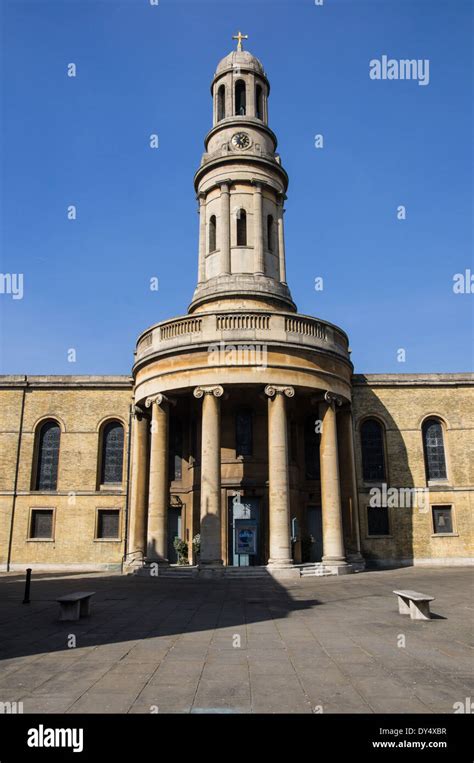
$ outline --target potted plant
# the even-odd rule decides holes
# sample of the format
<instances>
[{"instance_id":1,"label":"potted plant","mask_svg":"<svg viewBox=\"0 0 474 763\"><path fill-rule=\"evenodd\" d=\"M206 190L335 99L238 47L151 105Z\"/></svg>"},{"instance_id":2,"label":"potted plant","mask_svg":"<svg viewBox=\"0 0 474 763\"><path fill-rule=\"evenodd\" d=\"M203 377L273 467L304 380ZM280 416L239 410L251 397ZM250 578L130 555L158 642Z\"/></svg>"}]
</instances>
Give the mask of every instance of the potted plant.
<instances>
[{"instance_id":1,"label":"potted plant","mask_svg":"<svg viewBox=\"0 0 474 763\"><path fill-rule=\"evenodd\" d=\"M178 537L176 537L173 542L174 550L175 548L178 558L178 565L188 565L188 546L187 542Z\"/></svg>"},{"instance_id":2,"label":"potted plant","mask_svg":"<svg viewBox=\"0 0 474 763\"><path fill-rule=\"evenodd\" d=\"M201 538L199 533L194 536L194 537L192 541L193 555L194 560L197 565L198 561L199 563L200 553Z\"/></svg>"}]
</instances>

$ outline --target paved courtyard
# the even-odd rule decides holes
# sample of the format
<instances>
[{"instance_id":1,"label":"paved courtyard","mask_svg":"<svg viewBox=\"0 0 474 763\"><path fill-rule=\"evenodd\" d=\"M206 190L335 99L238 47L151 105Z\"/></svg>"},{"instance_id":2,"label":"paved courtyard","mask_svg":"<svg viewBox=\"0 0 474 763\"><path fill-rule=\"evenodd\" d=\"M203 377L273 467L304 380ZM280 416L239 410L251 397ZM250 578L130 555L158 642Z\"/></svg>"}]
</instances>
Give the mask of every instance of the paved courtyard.
<instances>
[{"instance_id":1,"label":"paved courtyard","mask_svg":"<svg viewBox=\"0 0 474 763\"><path fill-rule=\"evenodd\" d=\"M468 569L405 569L369 572L338 578L312 578L284 585L270 580L226 580L219 582L128 577L112 574L34 574L30 605L23 605L23 577L16 574L0 575L0 702L22 701L24 712L208 713L213 712L274 713L350 712L365 713L453 713L453 704L474 696L473 673L473 573ZM391 592L397 588L415 589L435 596L431 622L414 621L398 614L396 597ZM79 589L96 591L90 617L71 623L60 623L56 597Z\"/></svg>"}]
</instances>

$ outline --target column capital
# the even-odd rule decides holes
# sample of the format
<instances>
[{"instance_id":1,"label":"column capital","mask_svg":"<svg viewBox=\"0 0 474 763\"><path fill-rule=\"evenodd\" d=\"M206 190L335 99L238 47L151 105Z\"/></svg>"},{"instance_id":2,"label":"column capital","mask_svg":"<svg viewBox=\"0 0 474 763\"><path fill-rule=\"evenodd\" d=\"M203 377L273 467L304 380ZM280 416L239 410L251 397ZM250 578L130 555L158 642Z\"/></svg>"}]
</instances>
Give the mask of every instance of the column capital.
<instances>
[{"instance_id":1,"label":"column capital","mask_svg":"<svg viewBox=\"0 0 474 763\"><path fill-rule=\"evenodd\" d=\"M176 405L176 401L168 397L162 393L158 393L158 394L147 397L145 401L145 405L147 408L151 407L154 402L157 406L161 406L165 404L169 404Z\"/></svg>"},{"instance_id":2,"label":"column capital","mask_svg":"<svg viewBox=\"0 0 474 763\"><path fill-rule=\"evenodd\" d=\"M271 385L267 385L264 391L267 396L271 398L275 397L278 394L283 394L287 397L290 398L294 397L295 393L294 387L290 386Z\"/></svg>"},{"instance_id":3,"label":"column capital","mask_svg":"<svg viewBox=\"0 0 474 763\"><path fill-rule=\"evenodd\" d=\"M218 398L223 396L224 390L221 385L211 385L207 386L199 386L194 389L193 393L194 397L199 399L204 397L204 395L208 394L213 395Z\"/></svg>"},{"instance_id":4,"label":"column capital","mask_svg":"<svg viewBox=\"0 0 474 763\"><path fill-rule=\"evenodd\" d=\"M326 391L324 395L324 401L334 408L337 406L340 407L343 402L343 398L336 394L329 391Z\"/></svg>"},{"instance_id":5,"label":"column capital","mask_svg":"<svg viewBox=\"0 0 474 763\"><path fill-rule=\"evenodd\" d=\"M259 179L252 178L251 181L251 185L255 188L256 192L262 192L264 181L263 181Z\"/></svg>"},{"instance_id":6,"label":"column capital","mask_svg":"<svg viewBox=\"0 0 474 763\"><path fill-rule=\"evenodd\" d=\"M229 187L232 183L232 179L228 178L229 179L221 180L218 183L218 184L220 188L221 192L229 192Z\"/></svg>"},{"instance_id":7,"label":"column capital","mask_svg":"<svg viewBox=\"0 0 474 763\"><path fill-rule=\"evenodd\" d=\"M199 203L200 207L201 206L204 204L206 197L206 193L201 191L196 195L196 199Z\"/></svg>"},{"instance_id":8,"label":"column capital","mask_svg":"<svg viewBox=\"0 0 474 763\"><path fill-rule=\"evenodd\" d=\"M141 417L146 414L144 410L143 410L142 406L132 403L131 408L131 413L133 417L133 418L137 418Z\"/></svg>"}]
</instances>

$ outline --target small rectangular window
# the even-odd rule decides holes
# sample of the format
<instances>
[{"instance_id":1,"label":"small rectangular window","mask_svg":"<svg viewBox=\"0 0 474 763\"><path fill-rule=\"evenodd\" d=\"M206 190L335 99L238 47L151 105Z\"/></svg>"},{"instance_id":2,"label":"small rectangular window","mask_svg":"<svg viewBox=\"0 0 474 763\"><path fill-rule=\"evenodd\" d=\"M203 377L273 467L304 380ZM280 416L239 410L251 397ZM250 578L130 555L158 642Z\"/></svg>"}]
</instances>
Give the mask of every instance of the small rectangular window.
<instances>
[{"instance_id":1,"label":"small rectangular window","mask_svg":"<svg viewBox=\"0 0 474 763\"><path fill-rule=\"evenodd\" d=\"M388 507L375 507L367 506L367 512L368 534L369 535L381 536L390 534L389 525Z\"/></svg>"},{"instance_id":2,"label":"small rectangular window","mask_svg":"<svg viewBox=\"0 0 474 763\"><path fill-rule=\"evenodd\" d=\"M31 511L30 539L53 539L53 509L36 509Z\"/></svg>"},{"instance_id":3,"label":"small rectangular window","mask_svg":"<svg viewBox=\"0 0 474 763\"><path fill-rule=\"evenodd\" d=\"M453 534L452 511L452 506L432 506L433 524L435 534Z\"/></svg>"},{"instance_id":4,"label":"small rectangular window","mask_svg":"<svg viewBox=\"0 0 474 763\"><path fill-rule=\"evenodd\" d=\"M97 539L119 539L119 522L120 510L113 510L107 509L105 510L98 510L97 533Z\"/></svg>"}]
</instances>

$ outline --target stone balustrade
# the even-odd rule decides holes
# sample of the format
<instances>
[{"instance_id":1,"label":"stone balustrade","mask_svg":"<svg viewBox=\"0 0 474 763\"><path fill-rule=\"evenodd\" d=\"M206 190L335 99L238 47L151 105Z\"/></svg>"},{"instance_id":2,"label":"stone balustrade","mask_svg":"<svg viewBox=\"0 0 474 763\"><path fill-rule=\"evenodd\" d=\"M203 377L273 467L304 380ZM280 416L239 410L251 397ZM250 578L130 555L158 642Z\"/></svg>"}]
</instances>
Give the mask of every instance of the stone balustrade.
<instances>
[{"instance_id":1,"label":"stone balustrade","mask_svg":"<svg viewBox=\"0 0 474 763\"><path fill-rule=\"evenodd\" d=\"M197 316L186 315L159 323L147 330L138 339L136 353L136 363L156 353L165 353L178 349L207 346L217 342L255 342L304 346L310 349L327 351L349 359L348 339L344 332L332 324L306 316L282 312L250 311L219 311L202 313Z\"/></svg>"}]
</instances>

